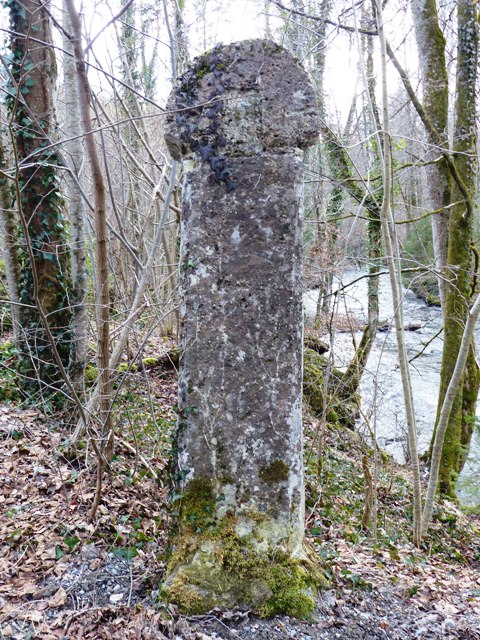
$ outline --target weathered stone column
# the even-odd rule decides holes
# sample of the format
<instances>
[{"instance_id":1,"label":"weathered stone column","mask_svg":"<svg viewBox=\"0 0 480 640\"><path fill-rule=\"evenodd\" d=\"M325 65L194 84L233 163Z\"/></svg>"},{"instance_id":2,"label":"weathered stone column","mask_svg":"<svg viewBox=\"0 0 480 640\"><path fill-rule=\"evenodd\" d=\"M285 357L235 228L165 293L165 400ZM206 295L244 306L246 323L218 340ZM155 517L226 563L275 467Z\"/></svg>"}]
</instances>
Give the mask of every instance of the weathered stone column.
<instances>
[{"instance_id":1,"label":"weathered stone column","mask_svg":"<svg viewBox=\"0 0 480 640\"><path fill-rule=\"evenodd\" d=\"M217 47L199 58L179 80L167 106L166 139L173 158L184 160L185 178L181 236L181 349L178 434L175 441L177 514L173 536L173 551L164 585L165 596L186 611L201 612L216 607L248 606L266 615L281 612L302 616L313 607L308 575L303 566L304 502L301 407L302 377L302 291L301 276L302 226L301 221L302 163L300 150L315 142L319 127L314 92L304 71L294 56L272 42L257 40Z\"/></svg>"}]
</instances>

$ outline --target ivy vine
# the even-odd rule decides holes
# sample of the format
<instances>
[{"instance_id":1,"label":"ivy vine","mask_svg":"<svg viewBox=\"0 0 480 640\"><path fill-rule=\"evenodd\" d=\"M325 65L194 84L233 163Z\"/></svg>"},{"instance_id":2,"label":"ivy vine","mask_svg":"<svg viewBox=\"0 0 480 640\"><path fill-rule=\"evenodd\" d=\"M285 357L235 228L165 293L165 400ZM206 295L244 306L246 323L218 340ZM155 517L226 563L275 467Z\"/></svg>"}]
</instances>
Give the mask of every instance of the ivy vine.
<instances>
[{"instance_id":1,"label":"ivy vine","mask_svg":"<svg viewBox=\"0 0 480 640\"><path fill-rule=\"evenodd\" d=\"M50 123L47 119L38 118L29 105L29 94L34 91L39 81L39 73L31 57L27 34L40 30L40 24L31 24L25 8L16 0L3 0L2 5L9 10L11 32L10 52L2 57L9 72L5 87L5 104L12 117L12 131L19 162L17 171L18 189L20 196L19 208L23 211L26 227L19 225L17 233L18 254L20 259L19 300L24 305L19 312L22 332L21 347L23 355L20 367L28 391L39 386L39 381L46 384L47 396L63 381L53 357L52 348L36 306L32 256L34 261L38 284L38 294L45 312L51 321L50 330L55 339L56 347L64 366L68 366L72 345L70 296L71 288L69 269L68 234L58 172L61 163L57 153L50 143L49 135ZM28 249L26 232L30 241L31 255Z\"/></svg>"}]
</instances>

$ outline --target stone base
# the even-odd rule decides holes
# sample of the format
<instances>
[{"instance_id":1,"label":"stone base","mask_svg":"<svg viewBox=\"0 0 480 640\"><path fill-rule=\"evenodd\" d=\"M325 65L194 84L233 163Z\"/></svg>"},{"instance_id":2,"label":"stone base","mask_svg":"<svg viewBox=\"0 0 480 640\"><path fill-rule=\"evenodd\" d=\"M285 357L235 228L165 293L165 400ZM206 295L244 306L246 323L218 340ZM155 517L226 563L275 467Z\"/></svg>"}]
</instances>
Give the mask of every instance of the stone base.
<instances>
[{"instance_id":1,"label":"stone base","mask_svg":"<svg viewBox=\"0 0 480 640\"><path fill-rule=\"evenodd\" d=\"M318 587L325 587L327 583L320 570L305 559L293 559L280 550L265 549L265 540L258 541L252 533L242 537L237 533L233 518L226 517L218 525L202 533L194 532L189 527L176 537L173 552L162 589L162 596L186 614L203 614L215 608L226 609L237 607L246 608L263 617L270 617L277 614L283 614L298 618L307 618L315 609L315 595Z\"/></svg>"},{"instance_id":2,"label":"stone base","mask_svg":"<svg viewBox=\"0 0 480 640\"><path fill-rule=\"evenodd\" d=\"M262 617L270 617L280 613L297 618L304 618L313 612L315 605L315 582L300 561L293 561L283 557L261 556L246 546L239 546L237 540L210 540L202 543L198 549L182 563L170 568L162 590L163 597L170 602L177 605L183 614L202 614L216 608L225 610L237 607L250 609Z\"/></svg>"}]
</instances>

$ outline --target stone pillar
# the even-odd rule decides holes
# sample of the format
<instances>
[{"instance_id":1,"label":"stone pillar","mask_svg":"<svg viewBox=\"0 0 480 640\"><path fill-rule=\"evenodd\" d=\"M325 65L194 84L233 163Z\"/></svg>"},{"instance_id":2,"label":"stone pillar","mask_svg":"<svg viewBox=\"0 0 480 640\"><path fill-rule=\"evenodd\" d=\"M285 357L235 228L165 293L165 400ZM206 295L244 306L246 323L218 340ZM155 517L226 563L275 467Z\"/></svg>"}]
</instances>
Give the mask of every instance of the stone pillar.
<instances>
[{"instance_id":1,"label":"stone pillar","mask_svg":"<svg viewBox=\"0 0 480 640\"><path fill-rule=\"evenodd\" d=\"M301 207L303 166L300 150L316 142L319 124L313 89L303 68L290 53L270 41L254 40L218 47L199 57L177 83L167 106L165 137L172 157L184 160L185 179L181 229L180 274L180 323L181 347L178 432L175 441L176 507L171 556L163 589L167 598L188 612L203 612L215 607L247 606L265 615L281 612L302 616L313 606L308 575L303 566L304 504L301 405L302 383L302 296L301 267L302 243Z\"/></svg>"}]
</instances>

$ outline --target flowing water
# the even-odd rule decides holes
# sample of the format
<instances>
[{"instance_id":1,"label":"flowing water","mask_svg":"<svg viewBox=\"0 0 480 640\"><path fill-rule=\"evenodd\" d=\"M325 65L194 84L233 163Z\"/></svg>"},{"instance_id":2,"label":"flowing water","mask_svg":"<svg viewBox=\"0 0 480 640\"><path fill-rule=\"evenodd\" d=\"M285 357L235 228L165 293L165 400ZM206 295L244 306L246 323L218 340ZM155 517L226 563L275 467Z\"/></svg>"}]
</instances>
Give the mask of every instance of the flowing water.
<instances>
[{"instance_id":1,"label":"flowing water","mask_svg":"<svg viewBox=\"0 0 480 640\"><path fill-rule=\"evenodd\" d=\"M386 330L379 332L371 352L361 384L362 412L359 429L367 433L375 433L379 445L399 461L404 462L406 449L406 422L400 373L398 363L395 331L392 324L393 306L388 276L383 274L380 278L380 323ZM440 309L428 306L411 292L403 289L404 326L421 326L417 330L404 332L409 358L417 425L419 453L424 452L428 448L435 418L440 374L440 366L443 343L441 333L442 320ZM344 272L334 283L334 290L342 290L338 298L338 314L344 324L346 315L351 318L354 324L365 323L367 310L367 279L360 271ZM480 505L480 429L476 426L468 459L457 485L458 496L466 504L475 506ZM335 332L333 345L334 364L340 368L348 363L361 336L361 332L347 333ZM312 289L303 296L307 321L314 318L318 292ZM477 331L477 339L480 343L480 325ZM480 418L480 403L477 407L477 418Z\"/></svg>"}]
</instances>

